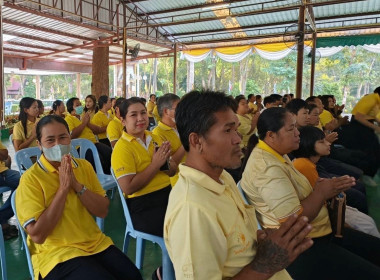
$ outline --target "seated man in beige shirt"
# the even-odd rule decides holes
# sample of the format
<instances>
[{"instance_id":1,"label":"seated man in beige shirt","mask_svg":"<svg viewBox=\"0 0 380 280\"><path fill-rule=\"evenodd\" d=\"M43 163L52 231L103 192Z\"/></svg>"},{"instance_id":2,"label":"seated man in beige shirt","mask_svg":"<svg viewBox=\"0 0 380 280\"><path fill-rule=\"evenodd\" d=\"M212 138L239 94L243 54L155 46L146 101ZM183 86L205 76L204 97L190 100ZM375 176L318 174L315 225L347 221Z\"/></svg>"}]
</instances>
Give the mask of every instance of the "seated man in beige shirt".
<instances>
[{"instance_id":1,"label":"seated man in beige shirt","mask_svg":"<svg viewBox=\"0 0 380 280\"><path fill-rule=\"evenodd\" d=\"M312 245L312 240L305 237L311 230L306 217L291 216L278 230L259 230L253 206L245 205L234 181L224 168L237 168L240 164L241 150L239 146L241 139L237 132L238 120L232 109L232 100L222 93L193 91L186 95L178 104L175 118L181 141L188 154L185 163L180 165L179 179L170 194L164 225L164 238L170 258L173 262L177 280L184 279L257 279L271 279L286 280L291 278L285 269L296 257Z\"/></svg>"}]
</instances>

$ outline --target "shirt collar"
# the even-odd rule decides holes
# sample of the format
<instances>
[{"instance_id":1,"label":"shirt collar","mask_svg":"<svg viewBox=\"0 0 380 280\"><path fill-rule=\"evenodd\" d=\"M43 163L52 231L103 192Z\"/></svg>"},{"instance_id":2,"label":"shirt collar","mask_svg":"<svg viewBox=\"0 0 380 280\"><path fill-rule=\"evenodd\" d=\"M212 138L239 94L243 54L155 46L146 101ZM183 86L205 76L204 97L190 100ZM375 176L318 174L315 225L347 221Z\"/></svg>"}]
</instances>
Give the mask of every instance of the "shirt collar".
<instances>
[{"instance_id":1,"label":"shirt collar","mask_svg":"<svg viewBox=\"0 0 380 280\"><path fill-rule=\"evenodd\" d=\"M142 139L135 137L131 135L124 131L122 135L123 138L129 142L132 142L134 140L138 142L140 144L147 150L148 150L149 146L152 141L152 133L150 131L146 131L144 132L146 140L146 145L142 140Z\"/></svg>"},{"instance_id":2,"label":"shirt collar","mask_svg":"<svg viewBox=\"0 0 380 280\"><path fill-rule=\"evenodd\" d=\"M49 162L44 155L45 154L41 154L40 158L37 160L37 164L46 172L52 173L54 172L58 172L58 170L52 165ZM78 167L78 164L74 158L72 156L72 166L74 169Z\"/></svg>"},{"instance_id":3,"label":"shirt collar","mask_svg":"<svg viewBox=\"0 0 380 280\"><path fill-rule=\"evenodd\" d=\"M257 148L259 148L266 151L275 156L279 160L284 163L286 163L286 159L273 149L263 141L261 140L260 139L258 145L257 143Z\"/></svg>"},{"instance_id":4,"label":"shirt collar","mask_svg":"<svg viewBox=\"0 0 380 280\"><path fill-rule=\"evenodd\" d=\"M223 183L228 181L227 177L225 173L226 171L224 169L220 177L221 184L217 182L206 174L196 169L187 166L182 163L179 166L180 175L186 177L184 178L189 178L193 181L198 185L218 194L220 194L224 192L227 186Z\"/></svg>"},{"instance_id":5,"label":"shirt collar","mask_svg":"<svg viewBox=\"0 0 380 280\"><path fill-rule=\"evenodd\" d=\"M162 129L168 131L173 129L173 128L165 124L161 121L159 121L158 126Z\"/></svg>"}]
</instances>

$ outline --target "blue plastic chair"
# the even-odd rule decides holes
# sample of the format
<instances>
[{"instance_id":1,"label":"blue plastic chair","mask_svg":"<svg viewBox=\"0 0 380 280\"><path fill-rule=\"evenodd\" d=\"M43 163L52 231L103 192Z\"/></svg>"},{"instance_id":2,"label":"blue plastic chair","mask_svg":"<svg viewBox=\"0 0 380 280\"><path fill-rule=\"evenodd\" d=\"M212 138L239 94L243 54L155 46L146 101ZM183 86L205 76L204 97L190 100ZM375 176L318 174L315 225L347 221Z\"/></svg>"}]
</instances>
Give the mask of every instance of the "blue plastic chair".
<instances>
[{"instance_id":1,"label":"blue plastic chair","mask_svg":"<svg viewBox=\"0 0 380 280\"><path fill-rule=\"evenodd\" d=\"M247 205L251 205L250 204L247 199L246 196L245 192L244 191L241 186L241 182L240 180L237 184L238 189L244 201ZM258 220L256 219L257 221L258 229L262 229L262 228Z\"/></svg>"},{"instance_id":2,"label":"blue plastic chair","mask_svg":"<svg viewBox=\"0 0 380 280\"><path fill-rule=\"evenodd\" d=\"M100 183L105 191L112 190L111 197L112 200L114 194L114 190L117 186L116 182L112 175L104 174L98 152L95 145L90 141L86 139L78 138L71 140L72 147L71 152L73 156L78 158L85 159L85 157L87 150L91 150L93 155L97 177ZM102 231L104 231L104 219L102 218L96 217L97 224ZM79 154L75 147L80 147Z\"/></svg>"},{"instance_id":3,"label":"blue plastic chair","mask_svg":"<svg viewBox=\"0 0 380 280\"><path fill-rule=\"evenodd\" d=\"M34 157L39 158L41 154L41 150L37 147L30 147L17 151L15 154L15 161L21 175L34 164L31 159L31 157Z\"/></svg>"},{"instance_id":4,"label":"blue plastic chair","mask_svg":"<svg viewBox=\"0 0 380 280\"><path fill-rule=\"evenodd\" d=\"M25 252L27 259L28 266L30 275L32 280L34 280L34 272L31 260L31 257L29 249L27 243L27 234L25 230L23 228L20 223L17 215L16 208L15 200L16 192L15 192L12 194L11 201L12 208L17 222L17 224L19 231L20 236L21 234L23 244L23 248L25 248Z\"/></svg>"},{"instance_id":5,"label":"blue plastic chair","mask_svg":"<svg viewBox=\"0 0 380 280\"><path fill-rule=\"evenodd\" d=\"M143 265L144 254L145 250L145 240L150 241L159 245L162 251L162 257L163 279L166 280L175 280L175 275L173 265L168 254L163 238L153 235L138 231L134 229L132 221L126 201L124 197L123 192L121 188L118 183L117 184L119 193L123 208L126 221L126 228L123 247L123 252L126 254L128 250L129 238L132 237L136 239L136 261L135 263L138 269L141 269ZM111 172L116 182L117 180L111 167Z\"/></svg>"},{"instance_id":6,"label":"blue plastic chair","mask_svg":"<svg viewBox=\"0 0 380 280\"><path fill-rule=\"evenodd\" d=\"M7 280L7 270L6 266L5 251L5 247L3 235L2 230L1 224L0 226L0 254L1 270L2 278L3 280Z\"/></svg>"}]
</instances>

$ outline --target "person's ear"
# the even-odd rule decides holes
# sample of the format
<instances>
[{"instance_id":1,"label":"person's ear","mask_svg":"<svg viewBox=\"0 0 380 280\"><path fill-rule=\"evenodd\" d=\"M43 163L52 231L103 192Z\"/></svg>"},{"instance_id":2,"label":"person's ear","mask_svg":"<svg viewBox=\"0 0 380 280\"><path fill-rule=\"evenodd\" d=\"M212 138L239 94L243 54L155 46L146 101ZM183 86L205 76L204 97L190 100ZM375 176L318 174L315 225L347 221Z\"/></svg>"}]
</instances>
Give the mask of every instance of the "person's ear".
<instances>
[{"instance_id":1,"label":"person's ear","mask_svg":"<svg viewBox=\"0 0 380 280\"><path fill-rule=\"evenodd\" d=\"M268 131L266 134L265 140L266 140L272 143L274 141L276 134L276 133L272 131Z\"/></svg>"},{"instance_id":2,"label":"person's ear","mask_svg":"<svg viewBox=\"0 0 380 280\"><path fill-rule=\"evenodd\" d=\"M198 135L199 134L192 132L194 133L190 133L189 138L189 146L196 151L198 151L198 153L202 153L203 150L202 143L203 138Z\"/></svg>"}]
</instances>

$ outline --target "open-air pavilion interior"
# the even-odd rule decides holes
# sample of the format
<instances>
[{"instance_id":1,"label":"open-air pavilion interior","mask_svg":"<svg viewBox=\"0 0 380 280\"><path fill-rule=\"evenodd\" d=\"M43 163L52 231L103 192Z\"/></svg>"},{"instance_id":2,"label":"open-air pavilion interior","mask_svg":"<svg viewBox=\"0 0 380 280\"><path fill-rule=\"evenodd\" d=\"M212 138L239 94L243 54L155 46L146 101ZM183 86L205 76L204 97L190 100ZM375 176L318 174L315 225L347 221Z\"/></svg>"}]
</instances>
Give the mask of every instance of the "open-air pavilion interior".
<instances>
[{"instance_id":1,"label":"open-air pavilion interior","mask_svg":"<svg viewBox=\"0 0 380 280\"><path fill-rule=\"evenodd\" d=\"M380 0L200 0L0 0L0 66L1 70L0 89L0 109L3 113L5 91L4 82L4 69L22 74L57 73L91 73L93 82L90 92L97 97L108 90L108 70L111 65L119 68L123 76L122 96L130 96L127 80L127 67L135 71L134 66L144 59L170 57L174 57L174 71L173 80L176 85L176 65L180 57L187 59L189 64L188 79L194 79L191 70L195 63L210 55L221 55L227 60L235 61L253 52L263 55L285 55L291 50L297 51L297 74L296 97L302 96L302 77L304 52L310 52L312 56L311 73L311 95L314 84L315 55L318 49L326 54L340 47L350 45L365 45L380 53L380 49L376 46L380 41ZM20 250L21 238L6 242L8 278L14 280L29 278L24 252ZM125 224L120 225L117 220L124 222L119 198L114 197L105 226L105 232L112 237L117 245L121 246L124 234ZM160 262L160 248L154 245L148 245L143 271L144 279L149 278L152 271ZM134 249L133 244L127 254L134 260ZM1 121L5 117L2 112ZM9 145L9 150L14 149Z\"/></svg>"}]
</instances>

